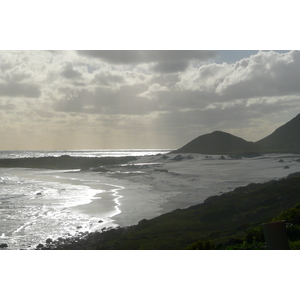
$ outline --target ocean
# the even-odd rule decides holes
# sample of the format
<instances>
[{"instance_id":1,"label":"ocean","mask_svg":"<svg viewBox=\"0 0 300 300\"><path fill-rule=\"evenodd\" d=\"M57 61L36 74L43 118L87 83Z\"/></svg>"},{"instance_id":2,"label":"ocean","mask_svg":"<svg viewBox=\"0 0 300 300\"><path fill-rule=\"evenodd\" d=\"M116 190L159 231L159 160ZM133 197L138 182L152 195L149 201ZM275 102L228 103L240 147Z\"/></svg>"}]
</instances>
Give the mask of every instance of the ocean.
<instances>
[{"instance_id":1,"label":"ocean","mask_svg":"<svg viewBox=\"0 0 300 300\"><path fill-rule=\"evenodd\" d=\"M126 149L119 149L91 150L59 150L49 151L45 150L37 151L32 151L28 150L22 151L0 151L0 159L12 158L12 159L16 158L51 157L58 157L63 155L67 155L75 157L116 157L137 156L141 156L154 155L162 153L166 153L171 151L174 149L132 149L134 150Z\"/></svg>"},{"instance_id":2,"label":"ocean","mask_svg":"<svg viewBox=\"0 0 300 300\"><path fill-rule=\"evenodd\" d=\"M112 217L120 212L118 208L119 191L125 187L115 185L106 179L104 175L93 173L86 176L75 170L52 170L17 168L0 168L0 244L8 244L7 250L28 249L33 249L40 243L44 243L48 239L54 239L83 234L87 232L118 226L113 222ZM10 158L43 157L67 155L78 157L112 157L135 156L141 157L150 155L163 154L171 150L148 149L146 150L78 150L56 151L0 151L0 158ZM93 207L93 203L97 203L97 207Z\"/></svg>"}]
</instances>

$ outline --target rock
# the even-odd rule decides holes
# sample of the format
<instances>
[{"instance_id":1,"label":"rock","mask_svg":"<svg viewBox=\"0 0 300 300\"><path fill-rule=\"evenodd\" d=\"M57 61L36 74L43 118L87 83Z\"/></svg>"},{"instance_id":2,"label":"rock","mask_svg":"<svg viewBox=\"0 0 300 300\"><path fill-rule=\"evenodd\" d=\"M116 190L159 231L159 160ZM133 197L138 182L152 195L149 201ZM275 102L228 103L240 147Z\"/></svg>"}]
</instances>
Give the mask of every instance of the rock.
<instances>
[{"instance_id":1,"label":"rock","mask_svg":"<svg viewBox=\"0 0 300 300\"><path fill-rule=\"evenodd\" d=\"M263 155L257 152L246 152L242 154L242 157L251 158L255 157L259 157Z\"/></svg>"},{"instance_id":2,"label":"rock","mask_svg":"<svg viewBox=\"0 0 300 300\"><path fill-rule=\"evenodd\" d=\"M233 154L232 155L228 155L229 158L234 159L241 159L243 158L239 155Z\"/></svg>"},{"instance_id":3,"label":"rock","mask_svg":"<svg viewBox=\"0 0 300 300\"><path fill-rule=\"evenodd\" d=\"M281 159L277 162L285 162L283 161L285 160Z\"/></svg>"},{"instance_id":4,"label":"rock","mask_svg":"<svg viewBox=\"0 0 300 300\"><path fill-rule=\"evenodd\" d=\"M167 171L169 170L165 169L160 168L162 169L156 168L155 167L154 171L163 172L169 172Z\"/></svg>"},{"instance_id":5,"label":"rock","mask_svg":"<svg viewBox=\"0 0 300 300\"><path fill-rule=\"evenodd\" d=\"M49 244L53 242L54 241L50 238L49 237L46 241L47 244Z\"/></svg>"},{"instance_id":6,"label":"rock","mask_svg":"<svg viewBox=\"0 0 300 300\"><path fill-rule=\"evenodd\" d=\"M289 166L285 166L284 169L289 169Z\"/></svg>"},{"instance_id":7,"label":"rock","mask_svg":"<svg viewBox=\"0 0 300 300\"><path fill-rule=\"evenodd\" d=\"M102 223L103 221L104 220L99 220L98 223Z\"/></svg>"},{"instance_id":8,"label":"rock","mask_svg":"<svg viewBox=\"0 0 300 300\"><path fill-rule=\"evenodd\" d=\"M172 160L179 161L183 160L185 158L181 155L177 155L177 156L172 159Z\"/></svg>"},{"instance_id":9,"label":"rock","mask_svg":"<svg viewBox=\"0 0 300 300\"><path fill-rule=\"evenodd\" d=\"M41 249L45 246L44 245L40 243L40 244L37 245L36 249Z\"/></svg>"},{"instance_id":10,"label":"rock","mask_svg":"<svg viewBox=\"0 0 300 300\"><path fill-rule=\"evenodd\" d=\"M9 246L5 243L1 243L3 244L0 244L0 248L7 248Z\"/></svg>"},{"instance_id":11,"label":"rock","mask_svg":"<svg viewBox=\"0 0 300 300\"><path fill-rule=\"evenodd\" d=\"M223 155L221 156L220 157L221 160L225 160L225 158Z\"/></svg>"}]
</instances>

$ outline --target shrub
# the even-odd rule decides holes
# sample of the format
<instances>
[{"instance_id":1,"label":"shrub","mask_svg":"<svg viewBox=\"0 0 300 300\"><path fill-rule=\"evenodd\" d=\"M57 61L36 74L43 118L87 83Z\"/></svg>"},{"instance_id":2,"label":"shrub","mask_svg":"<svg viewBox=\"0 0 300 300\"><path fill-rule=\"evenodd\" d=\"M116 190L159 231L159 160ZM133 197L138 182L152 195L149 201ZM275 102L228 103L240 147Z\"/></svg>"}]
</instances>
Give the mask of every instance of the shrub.
<instances>
[{"instance_id":1,"label":"shrub","mask_svg":"<svg viewBox=\"0 0 300 300\"><path fill-rule=\"evenodd\" d=\"M198 240L198 241L193 243L186 248L188 250L215 250L215 245L209 240L204 241L202 240Z\"/></svg>"}]
</instances>

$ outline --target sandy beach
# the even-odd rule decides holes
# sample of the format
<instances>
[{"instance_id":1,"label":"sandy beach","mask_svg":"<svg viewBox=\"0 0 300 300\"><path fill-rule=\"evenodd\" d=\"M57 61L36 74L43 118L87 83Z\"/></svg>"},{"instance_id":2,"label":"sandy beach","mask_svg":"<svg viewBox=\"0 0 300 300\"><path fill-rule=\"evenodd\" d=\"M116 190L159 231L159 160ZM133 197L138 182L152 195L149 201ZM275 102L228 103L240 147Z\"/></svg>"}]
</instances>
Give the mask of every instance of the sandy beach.
<instances>
[{"instance_id":1,"label":"sandy beach","mask_svg":"<svg viewBox=\"0 0 300 300\"><path fill-rule=\"evenodd\" d=\"M18 207L20 216L10 221L12 225L20 221L20 226L11 234L16 239L25 239L24 245L30 244L29 237L34 234L34 242L41 238L44 242L48 237L55 238L79 234L87 231L104 230L115 227L124 227L137 224L144 219L151 219L165 213L203 203L208 197L228 192L238 187L247 185L251 183L261 183L285 177L292 173L300 172L299 155L281 154L271 154L249 158L245 157L238 159L227 156L223 157L218 155L209 156L198 154L181 154L169 153L165 154L140 157L134 160L123 163L105 165L87 170L62 170L15 168L3 169L4 171L28 181L31 185L29 191L24 191L24 195L28 194L27 205L24 209L22 200ZM28 219L24 226L22 219L25 215ZM2 243L6 241L4 235Z\"/></svg>"},{"instance_id":2,"label":"sandy beach","mask_svg":"<svg viewBox=\"0 0 300 300\"><path fill-rule=\"evenodd\" d=\"M237 187L246 185L250 183L258 183L285 177L291 173L300 171L299 155L268 155L252 158L234 159L227 157L223 159L216 155L208 157L200 154L186 154L178 156L178 154L170 154L144 157L130 163L106 167L111 171L104 174L99 173L101 183L112 184L124 187L119 190L118 207L120 212L112 217L114 222L120 226L124 226L136 224L143 219L149 219L179 208L186 208L192 205L202 203L207 197L227 192ZM87 172L84 176L91 176Z\"/></svg>"}]
</instances>

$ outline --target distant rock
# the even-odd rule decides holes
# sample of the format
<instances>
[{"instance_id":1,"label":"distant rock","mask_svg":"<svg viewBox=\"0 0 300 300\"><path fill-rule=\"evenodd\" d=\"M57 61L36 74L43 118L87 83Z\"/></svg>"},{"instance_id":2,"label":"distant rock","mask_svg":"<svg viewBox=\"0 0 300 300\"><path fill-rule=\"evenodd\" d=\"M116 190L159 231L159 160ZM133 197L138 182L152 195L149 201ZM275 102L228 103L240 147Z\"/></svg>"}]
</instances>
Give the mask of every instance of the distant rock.
<instances>
[{"instance_id":1,"label":"distant rock","mask_svg":"<svg viewBox=\"0 0 300 300\"><path fill-rule=\"evenodd\" d=\"M280 163L285 161L282 159L281 159L277 162L281 162Z\"/></svg>"},{"instance_id":2,"label":"distant rock","mask_svg":"<svg viewBox=\"0 0 300 300\"><path fill-rule=\"evenodd\" d=\"M257 152L247 152L245 154L244 152L241 156L243 157L250 158L258 157L262 156L262 154Z\"/></svg>"},{"instance_id":3,"label":"distant rock","mask_svg":"<svg viewBox=\"0 0 300 300\"><path fill-rule=\"evenodd\" d=\"M172 160L179 161L183 160L185 158L181 155L177 155L177 156L172 159Z\"/></svg>"},{"instance_id":4,"label":"distant rock","mask_svg":"<svg viewBox=\"0 0 300 300\"><path fill-rule=\"evenodd\" d=\"M9 246L5 243L1 243L3 244L0 244L0 248L7 248Z\"/></svg>"},{"instance_id":5,"label":"distant rock","mask_svg":"<svg viewBox=\"0 0 300 300\"><path fill-rule=\"evenodd\" d=\"M40 243L40 244L37 245L36 249L41 249L45 246L44 245Z\"/></svg>"},{"instance_id":6,"label":"distant rock","mask_svg":"<svg viewBox=\"0 0 300 300\"><path fill-rule=\"evenodd\" d=\"M229 158L234 159L241 159L243 158L239 155L233 154L232 155L228 155Z\"/></svg>"},{"instance_id":7,"label":"distant rock","mask_svg":"<svg viewBox=\"0 0 300 300\"><path fill-rule=\"evenodd\" d=\"M154 171L160 172L164 172L168 173L168 170L167 169L159 168L155 168Z\"/></svg>"},{"instance_id":8,"label":"distant rock","mask_svg":"<svg viewBox=\"0 0 300 300\"><path fill-rule=\"evenodd\" d=\"M289 166L285 166L284 169L289 169Z\"/></svg>"},{"instance_id":9,"label":"distant rock","mask_svg":"<svg viewBox=\"0 0 300 300\"><path fill-rule=\"evenodd\" d=\"M101 166L97 166L99 167L91 167L90 170L94 172L99 172L104 173L109 171L105 168Z\"/></svg>"}]
</instances>

